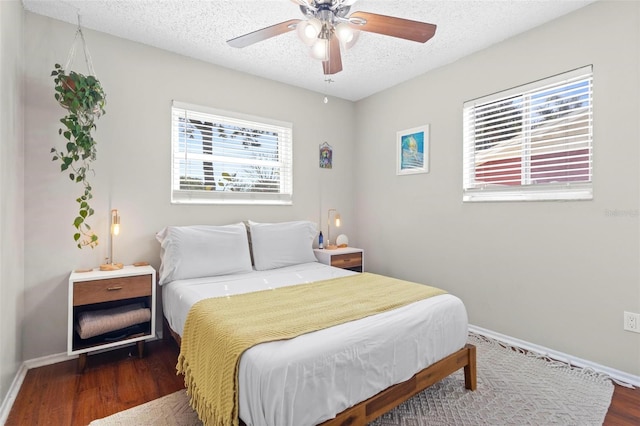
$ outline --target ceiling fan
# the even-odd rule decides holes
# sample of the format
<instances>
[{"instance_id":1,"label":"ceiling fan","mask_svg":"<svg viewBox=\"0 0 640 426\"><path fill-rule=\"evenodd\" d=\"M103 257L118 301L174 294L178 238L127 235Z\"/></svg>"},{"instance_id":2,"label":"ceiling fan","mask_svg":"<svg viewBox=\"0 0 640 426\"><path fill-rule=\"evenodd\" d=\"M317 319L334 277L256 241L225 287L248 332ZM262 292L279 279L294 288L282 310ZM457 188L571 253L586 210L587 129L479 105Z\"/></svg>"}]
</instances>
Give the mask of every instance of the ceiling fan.
<instances>
[{"instance_id":1,"label":"ceiling fan","mask_svg":"<svg viewBox=\"0 0 640 426\"><path fill-rule=\"evenodd\" d=\"M324 74L331 75L342 71L341 45L347 49L353 46L357 40L360 31L370 32L418 42L424 43L434 36L437 25L362 11L356 11L348 15L351 7L357 0L290 0L294 3L298 4L305 19L292 19L236 37L227 41L230 46L240 48L295 30L299 36L310 48L311 56L322 61Z\"/></svg>"}]
</instances>

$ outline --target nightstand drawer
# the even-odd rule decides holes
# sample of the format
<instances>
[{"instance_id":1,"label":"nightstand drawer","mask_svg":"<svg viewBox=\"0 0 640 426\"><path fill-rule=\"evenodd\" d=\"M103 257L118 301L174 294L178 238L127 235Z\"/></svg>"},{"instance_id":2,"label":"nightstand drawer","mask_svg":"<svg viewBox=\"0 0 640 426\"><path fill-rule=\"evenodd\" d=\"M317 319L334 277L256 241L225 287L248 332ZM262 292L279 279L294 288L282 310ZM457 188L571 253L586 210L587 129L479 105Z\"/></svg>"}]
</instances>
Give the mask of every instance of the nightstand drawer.
<instances>
[{"instance_id":1,"label":"nightstand drawer","mask_svg":"<svg viewBox=\"0 0 640 426\"><path fill-rule=\"evenodd\" d=\"M90 281L78 281L73 284L73 306L77 306L125 299L138 297L149 296L152 294L152 275L140 275L138 276L121 277L115 278L94 280Z\"/></svg>"},{"instance_id":2,"label":"nightstand drawer","mask_svg":"<svg viewBox=\"0 0 640 426\"><path fill-rule=\"evenodd\" d=\"M347 268L360 267L362 264L362 253L360 252L358 253L351 253L331 256L331 266L342 268Z\"/></svg>"}]
</instances>

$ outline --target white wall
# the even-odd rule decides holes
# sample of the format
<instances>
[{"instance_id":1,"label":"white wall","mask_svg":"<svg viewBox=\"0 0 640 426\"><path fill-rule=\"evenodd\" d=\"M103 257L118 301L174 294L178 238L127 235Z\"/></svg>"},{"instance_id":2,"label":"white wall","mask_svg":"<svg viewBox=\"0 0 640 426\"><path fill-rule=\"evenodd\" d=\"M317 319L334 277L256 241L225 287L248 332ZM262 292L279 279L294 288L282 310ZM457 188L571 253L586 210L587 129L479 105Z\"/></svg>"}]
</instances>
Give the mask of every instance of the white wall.
<instances>
[{"instance_id":1,"label":"white wall","mask_svg":"<svg viewBox=\"0 0 640 426\"><path fill-rule=\"evenodd\" d=\"M0 325L0 398L0 402L5 398L22 360L22 341L20 332L22 313L21 307L24 281L23 274L24 263L23 242L23 173L24 167L23 102L23 82L24 57L23 44L24 12L20 1L1 1L0 6L0 195L2 199L2 209L0 209Z\"/></svg>"},{"instance_id":2,"label":"white wall","mask_svg":"<svg viewBox=\"0 0 640 426\"><path fill-rule=\"evenodd\" d=\"M88 222L99 232L102 242L97 249L77 249L72 239L72 222L77 212L75 198L81 194L80 188L59 171L59 164L51 162L50 147L64 146L62 137L58 135L58 121L65 111L55 102L51 72L55 63L65 63L75 32L74 26L26 12L26 114L28 118L26 132L25 249L26 254L25 287L24 360L66 351L67 279L71 269L98 266L107 255L108 243L107 225L110 208L118 208L121 214L122 230L115 246L115 259L125 263L147 261L159 267L159 246L153 235L166 225L207 224L225 224L242 220L275 221L306 219L326 224L327 208L341 209L346 234L354 228L351 194L352 182L354 104L334 99L325 105L320 94L243 74L98 32L84 31L96 72L107 93L106 115L97 120L98 158L93 179L95 216ZM227 110L292 122L294 141L294 204L290 206L191 206L170 204L170 106L173 99ZM319 169L319 145L325 140L334 147L334 169ZM86 74L86 68L80 56L74 63L77 70Z\"/></svg>"},{"instance_id":3,"label":"white wall","mask_svg":"<svg viewBox=\"0 0 640 426\"><path fill-rule=\"evenodd\" d=\"M640 173L639 128L640 106L640 3L601 1L528 32L357 103L356 188L359 242L365 250L369 270L440 286L461 297L466 304L472 324L636 375L640 374L640 335L623 331L623 311L640 312ZM462 203L462 106L465 101L589 64L594 66L594 200L577 202ZM395 176L395 131L431 123L431 155L429 175Z\"/></svg>"}]
</instances>

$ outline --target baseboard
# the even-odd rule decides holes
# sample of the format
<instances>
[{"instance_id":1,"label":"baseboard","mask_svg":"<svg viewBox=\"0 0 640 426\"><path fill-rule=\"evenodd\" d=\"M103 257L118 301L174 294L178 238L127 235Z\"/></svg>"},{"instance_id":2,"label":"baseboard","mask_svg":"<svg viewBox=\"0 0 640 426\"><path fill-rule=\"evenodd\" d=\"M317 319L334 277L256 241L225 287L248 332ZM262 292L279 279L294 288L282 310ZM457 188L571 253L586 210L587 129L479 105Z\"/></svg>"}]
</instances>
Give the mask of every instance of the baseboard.
<instances>
[{"instance_id":1,"label":"baseboard","mask_svg":"<svg viewBox=\"0 0 640 426\"><path fill-rule=\"evenodd\" d=\"M19 391L28 370L24 362L19 368L4 399L0 408L0 426L5 424Z\"/></svg>"},{"instance_id":2,"label":"baseboard","mask_svg":"<svg viewBox=\"0 0 640 426\"><path fill-rule=\"evenodd\" d=\"M22 365L25 365L27 370L40 367L54 364L66 361L77 358L79 356L75 355L70 356L65 352L63 353L55 354L42 357L25 361Z\"/></svg>"},{"instance_id":3,"label":"baseboard","mask_svg":"<svg viewBox=\"0 0 640 426\"><path fill-rule=\"evenodd\" d=\"M516 346L548 357L581 368L588 368L600 373L605 374L618 383L622 385L631 385L636 387L640 387L640 376L634 375L570 355L528 342L479 327L470 324L468 330L502 342L511 346Z\"/></svg>"}]
</instances>

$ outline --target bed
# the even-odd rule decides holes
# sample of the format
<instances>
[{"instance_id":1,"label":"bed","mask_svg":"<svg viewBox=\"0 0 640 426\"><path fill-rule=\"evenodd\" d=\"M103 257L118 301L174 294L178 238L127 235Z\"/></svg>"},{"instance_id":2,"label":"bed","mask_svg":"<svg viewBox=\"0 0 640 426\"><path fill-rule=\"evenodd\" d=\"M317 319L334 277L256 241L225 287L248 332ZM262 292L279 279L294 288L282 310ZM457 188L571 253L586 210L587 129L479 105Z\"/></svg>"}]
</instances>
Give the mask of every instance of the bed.
<instances>
[{"instance_id":1,"label":"bed","mask_svg":"<svg viewBox=\"0 0 640 426\"><path fill-rule=\"evenodd\" d=\"M432 384L461 368L465 370L465 388L475 390L475 348L467 344L467 313L460 299L450 294L440 294L380 313L304 334L291 339L258 344L241 353L237 371L237 409L239 420L247 425L332 425L365 424ZM160 280L165 321L169 332L180 343L191 308L201 300L232 298L238 295L308 285L314 286L332 280L341 282L358 273L317 263L310 247L317 232L314 223L303 221L274 224L242 223L223 226L168 227L158 234L161 250Z\"/></svg>"}]
</instances>

